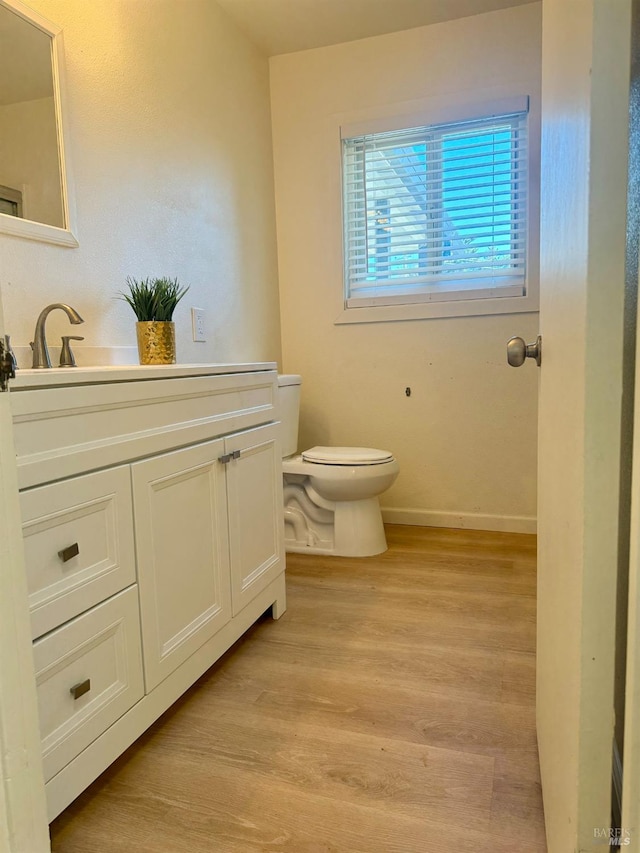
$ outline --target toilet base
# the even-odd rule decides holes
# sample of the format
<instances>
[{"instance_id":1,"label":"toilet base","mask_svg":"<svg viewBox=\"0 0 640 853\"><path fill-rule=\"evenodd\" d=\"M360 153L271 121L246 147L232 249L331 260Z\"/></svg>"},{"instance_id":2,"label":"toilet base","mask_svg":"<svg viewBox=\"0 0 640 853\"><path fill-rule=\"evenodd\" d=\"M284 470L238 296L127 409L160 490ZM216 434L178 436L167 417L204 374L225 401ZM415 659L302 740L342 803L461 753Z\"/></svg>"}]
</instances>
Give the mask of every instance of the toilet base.
<instances>
[{"instance_id":1,"label":"toilet base","mask_svg":"<svg viewBox=\"0 0 640 853\"><path fill-rule=\"evenodd\" d=\"M289 486L288 497L285 508L285 549L289 552L355 557L375 556L384 552L388 549L378 498L376 497L352 501L342 501L332 502L329 510L330 501L324 502L324 515L313 518L307 513L303 512L305 501L301 493L297 495Z\"/></svg>"}]
</instances>

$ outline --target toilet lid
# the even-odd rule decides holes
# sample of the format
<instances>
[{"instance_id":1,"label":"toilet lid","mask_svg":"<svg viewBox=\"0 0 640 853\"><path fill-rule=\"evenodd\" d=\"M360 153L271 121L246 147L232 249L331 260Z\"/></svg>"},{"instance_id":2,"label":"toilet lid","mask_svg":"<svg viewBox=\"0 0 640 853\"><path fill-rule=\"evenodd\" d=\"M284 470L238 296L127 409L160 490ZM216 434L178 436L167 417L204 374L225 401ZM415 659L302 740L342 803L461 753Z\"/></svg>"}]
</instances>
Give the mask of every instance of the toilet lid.
<instances>
[{"instance_id":1,"label":"toilet lid","mask_svg":"<svg viewBox=\"0 0 640 853\"><path fill-rule=\"evenodd\" d=\"M392 454L387 451L363 447L331 447L317 446L303 452L302 456L305 461L321 464L346 465L364 465L379 464L393 460Z\"/></svg>"}]
</instances>

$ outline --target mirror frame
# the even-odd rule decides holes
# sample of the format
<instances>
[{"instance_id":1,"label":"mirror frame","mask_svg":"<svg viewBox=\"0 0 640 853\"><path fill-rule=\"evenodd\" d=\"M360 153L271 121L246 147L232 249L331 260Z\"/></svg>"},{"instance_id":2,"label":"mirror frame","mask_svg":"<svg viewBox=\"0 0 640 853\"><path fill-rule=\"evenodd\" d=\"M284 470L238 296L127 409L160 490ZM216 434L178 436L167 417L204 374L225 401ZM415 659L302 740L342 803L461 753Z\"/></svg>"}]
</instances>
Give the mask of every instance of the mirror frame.
<instances>
[{"instance_id":1,"label":"mirror frame","mask_svg":"<svg viewBox=\"0 0 640 853\"><path fill-rule=\"evenodd\" d=\"M74 188L70 169L68 147L65 150L64 139L69 139L69 131L62 104L65 93L64 68L64 50L62 29L48 20L19 0L0 0L0 5L44 32L51 38L51 56L58 149L60 170L62 203L66 227L64 228L4 214L0 214L0 234L7 234L32 240L70 247L78 247Z\"/></svg>"}]
</instances>

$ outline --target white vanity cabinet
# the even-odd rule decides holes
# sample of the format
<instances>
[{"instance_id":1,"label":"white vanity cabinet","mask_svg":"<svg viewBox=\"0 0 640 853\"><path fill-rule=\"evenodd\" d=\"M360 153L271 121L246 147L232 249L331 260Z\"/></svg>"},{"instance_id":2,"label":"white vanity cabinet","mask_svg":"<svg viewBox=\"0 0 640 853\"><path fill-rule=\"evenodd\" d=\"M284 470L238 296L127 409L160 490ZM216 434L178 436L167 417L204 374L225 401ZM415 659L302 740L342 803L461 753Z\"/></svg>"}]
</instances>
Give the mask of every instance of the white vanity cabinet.
<instances>
[{"instance_id":1,"label":"white vanity cabinet","mask_svg":"<svg viewBox=\"0 0 640 853\"><path fill-rule=\"evenodd\" d=\"M276 401L277 375L273 364L19 372L11 397L17 457L49 816L55 817L156 719L269 608L277 619L285 609L281 457Z\"/></svg>"}]
</instances>

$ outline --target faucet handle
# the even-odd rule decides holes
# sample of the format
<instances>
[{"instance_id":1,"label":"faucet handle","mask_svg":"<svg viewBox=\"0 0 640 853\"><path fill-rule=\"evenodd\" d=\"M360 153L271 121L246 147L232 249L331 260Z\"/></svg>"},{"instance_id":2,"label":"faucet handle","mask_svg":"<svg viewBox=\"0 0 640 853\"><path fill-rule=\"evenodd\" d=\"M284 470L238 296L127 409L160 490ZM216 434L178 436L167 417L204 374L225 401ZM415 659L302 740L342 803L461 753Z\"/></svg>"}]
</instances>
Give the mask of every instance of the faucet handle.
<instances>
[{"instance_id":1,"label":"faucet handle","mask_svg":"<svg viewBox=\"0 0 640 853\"><path fill-rule=\"evenodd\" d=\"M70 336L62 336L62 346L59 365L61 367L75 367L76 365L75 358L69 342L72 340L77 341L81 341L85 338L81 336Z\"/></svg>"},{"instance_id":2,"label":"faucet handle","mask_svg":"<svg viewBox=\"0 0 640 853\"><path fill-rule=\"evenodd\" d=\"M4 343L0 337L0 391L6 392L8 388L8 384L9 380L15 378L15 359L11 350L9 336L5 334Z\"/></svg>"}]
</instances>

